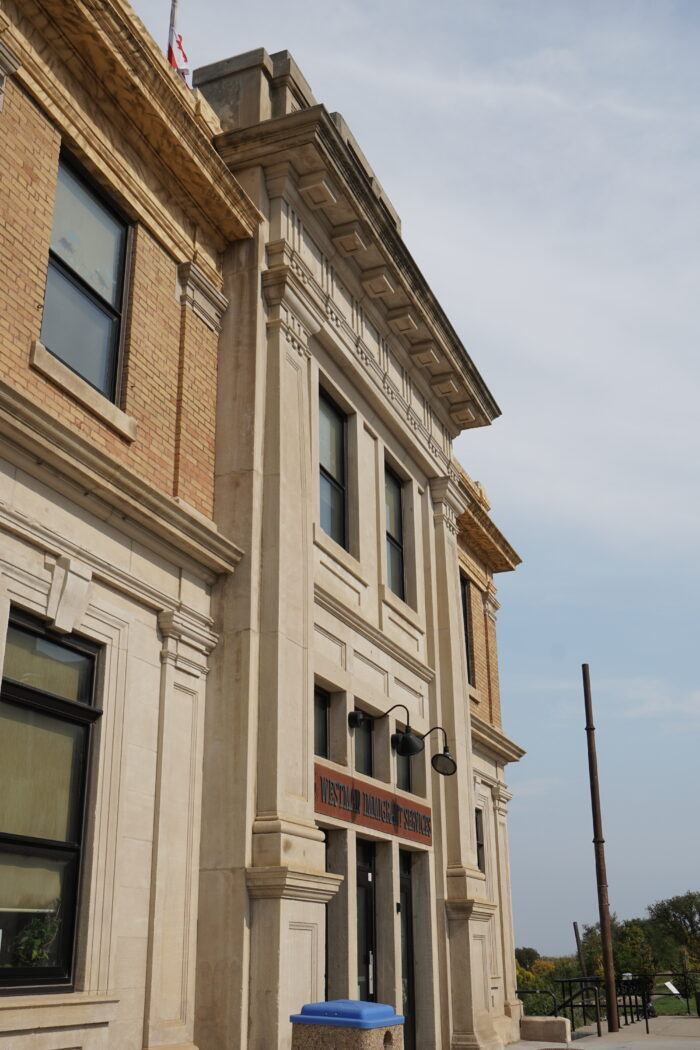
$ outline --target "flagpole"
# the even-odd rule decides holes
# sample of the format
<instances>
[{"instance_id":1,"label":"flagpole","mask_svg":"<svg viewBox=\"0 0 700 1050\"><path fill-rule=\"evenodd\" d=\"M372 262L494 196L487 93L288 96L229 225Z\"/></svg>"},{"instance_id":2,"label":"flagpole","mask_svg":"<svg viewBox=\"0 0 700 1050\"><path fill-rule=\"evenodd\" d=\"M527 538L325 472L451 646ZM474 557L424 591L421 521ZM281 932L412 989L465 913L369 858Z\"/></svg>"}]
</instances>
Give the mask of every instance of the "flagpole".
<instances>
[{"instance_id":1,"label":"flagpole","mask_svg":"<svg viewBox=\"0 0 700 1050\"><path fill-rule=\"evenodd\" d=\"M171 5L170 20L168 42L168 52L172 47L172 43L174 39L177 15L178 0L171 0Z\"/></svg>"}]
</instances>

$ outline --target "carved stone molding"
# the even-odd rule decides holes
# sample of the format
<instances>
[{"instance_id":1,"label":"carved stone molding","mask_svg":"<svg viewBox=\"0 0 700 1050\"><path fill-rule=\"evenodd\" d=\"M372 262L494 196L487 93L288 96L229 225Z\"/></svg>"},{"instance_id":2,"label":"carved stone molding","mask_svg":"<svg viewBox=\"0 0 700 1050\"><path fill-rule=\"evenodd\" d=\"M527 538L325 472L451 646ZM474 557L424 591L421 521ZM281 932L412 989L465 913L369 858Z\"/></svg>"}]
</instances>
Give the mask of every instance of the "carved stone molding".
<instances>
[{"instance_id":1,"label":"carved stone molding","mask_svg":"<svg viewBox=\"0 0 700 1050\"><path fill-rule=\"evenodd\" d=\"M315 171L300 177L298 185L299 191L309 208L314 210L331 206L337 202L339 193L325 170Z\"/></svg>"},{"instance_id":2,"label":"carved stone molding","mask_svg":"<svg viewBox=\"0 0 700 1050\"><path fill-rule=\"evenodd\" d=\"M363 231L360 221L355 221L335 228L332 233L332 241L339 253L346 257L353 257L367 250L369 243L369 239Z\"/></svg>"},{"instance_id":3,"label":"carved stone molding","mask_svg":"<svg viewBox=\"0 0 700 1050\"><path fill-rule=\"evenodd\" d=\"M384 266L380 266L369 270L363 271L361 275L361 282L368 296L373 299L379 299L383 297L393 295L396 289L394 280L388 267Z\"/></svg>"},{"instance_id":4,"label":"carved stone molding","mask_svg":"<svg viewBox=\"0 0 700 1050\"><path fill-rule=\"evenodd\" d=\"M183 610L162 610L158 616L158 624L163 640L161 655L161 663L170 663L178 669L195 677L199 677L208 673L208 658L219 638L210 630L210 621L196 618Z\"/></svg>"},{"instance_id":5,"label":"carved stone molding","mask_svg":"<svg viewBox=\"0 0 700 1050\"><path fill-rule=\"evenodd\" d=\"M435 521L443 524L455 537L458 532L457 518L464 512L464 496L450 475L437 478L432 478L429 482L434 511L434 517Z\"/></svg>"},{"instance_id":6,"label":"carved stone molding","mask_svg":"<svg viewBox=\"0 0 700 1050\"><path fill-rule=\"evenodd\" d=\"M506 818L507 814L507 806L513 797L512 793L507 790L504 785L499 783L492 788L492 794L495 812L498 816Z\"/></svg>"},{"instance_id":7,"label":"carved stone molding","mask_svg":"<svg viewBox=\"0 0 700 1050\"><path fill-rule=\"evenodd\" d=\"M62 633L72 633L81 623L89 602L92 568L77 559L66 556L59 556L53 566L53 573L47 602L47 615L55 630Z\"/></svg>"},{"instance_id":8,"label":"carved stone molding","mask_svg":"<svg viewBox=\"0 0 700 1050\"><path fill-rule=\"evenodd\" d=\"M495 624L497 619L497 613L500 607L499 603L492 592L488 591L482 593L482 596L484 611L488 618Z\"/></svg>"},{"instance_id":9,"label":"carved stone molding","mask_svg":"<svg viewBox=\"0 0 700 1050\"><path fill-rule=\"evenodd\" d=\"M191 261L178 265L178 278L180 286L180 300L183 305L189 306L198 317L214 332L218 335L221 330L223 317L228 305L228 301L196 264Z\"/></svg>"},{"instance_id":10,"label":"carved stone molding","mask_svg":"<svg viewBox=\"0 0 700 1050\"><path fill-rule=\"evenodd\" d=\"M6 77L15 73L20 66L20 60L0 38L0 112L3 108Z\"/></svg>"},{"instance_id":11,"label":"carved stone molding","mask_svg":"<svg viewBox=\"0 0 700 1050\"><path fill-rule=\"evenodd\" d=\"M250 867L246 871L246 883L250 897L254 899L289 899L327 903L337 892L343 880L344 876L331 873L279 866Z\"/></svg>"}]
</instances>

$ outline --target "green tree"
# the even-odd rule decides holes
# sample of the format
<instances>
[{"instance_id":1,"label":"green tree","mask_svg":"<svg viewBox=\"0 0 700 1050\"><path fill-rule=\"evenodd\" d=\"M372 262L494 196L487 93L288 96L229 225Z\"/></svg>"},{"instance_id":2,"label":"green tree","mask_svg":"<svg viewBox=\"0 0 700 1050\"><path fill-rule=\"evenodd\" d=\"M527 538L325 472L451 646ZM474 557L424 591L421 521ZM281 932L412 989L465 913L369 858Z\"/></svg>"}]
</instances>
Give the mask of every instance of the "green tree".
<instances>
[{"instance_id":1,"label":"green tree","mask_svg":"<svg viewBox=\"0 0 700 1050\"><path fill-rule=\"evenodd\" d=\"M656 902L647 908L651 920L671 937L677 945L683 947L687 950L691 967L700 964L700 893L689 891L684 894Z\"/></svg>"},{"instance_id":2,"label":"green tree","mask_svg":"<svg viewBox=\"0 0 700 1050\"><path fill-rule=\"evenodd\" d=\"M531 970L534 962L540 958L540 954L536 949L528 947L524 947L515 949L515 957L518 964L524 969Z\"/></svg>"}]
</instances>

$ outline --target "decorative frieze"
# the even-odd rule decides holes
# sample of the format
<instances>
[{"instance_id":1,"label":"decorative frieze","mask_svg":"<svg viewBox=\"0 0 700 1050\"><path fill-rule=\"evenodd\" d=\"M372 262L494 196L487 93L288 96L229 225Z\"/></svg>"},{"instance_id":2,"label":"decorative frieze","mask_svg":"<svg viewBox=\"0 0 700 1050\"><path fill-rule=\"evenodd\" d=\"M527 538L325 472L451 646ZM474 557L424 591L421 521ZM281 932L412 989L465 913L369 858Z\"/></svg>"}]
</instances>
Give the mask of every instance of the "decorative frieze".
<instances>
[{"instance_id":1,"label":"decorative frieze","mask_svg":"<svg viewBox=\"0 0 700 1050\"><path fill-rule=\"evenodd\" d=\"M228 300L213 284L196 264L191 261L178 265L178 277L180 289L180 302L190 307L197 316L214 332L218 335L221 330L223 317L228 305Z\"/></svg>"}]
</instances>

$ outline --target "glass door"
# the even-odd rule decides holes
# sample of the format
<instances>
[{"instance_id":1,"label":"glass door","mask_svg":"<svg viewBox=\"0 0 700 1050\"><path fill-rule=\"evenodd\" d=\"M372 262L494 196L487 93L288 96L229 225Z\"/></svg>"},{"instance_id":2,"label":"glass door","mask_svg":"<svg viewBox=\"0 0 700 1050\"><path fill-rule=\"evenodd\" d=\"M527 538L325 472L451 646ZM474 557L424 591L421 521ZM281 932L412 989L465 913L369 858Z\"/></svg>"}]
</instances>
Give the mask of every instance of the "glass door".
<instances>
[{"instance_id":1,"label":"glass door","mask_svg":"<svg viewBox=\"0 0 700 1050\"><path fill-rule=\"evenodd\" d=\"M357 864L357 952L358 974L358 999L366 1001L376 1001L375 981L376 965L375 881L375 847L373 843L358 838L356 842Z\"/></svg>"},{"instance_id":2,"label":"glass door","mask_svg":"<svg viewBox=\"0 0 700 1050\"><path fill-rule=\"evenodd\" d=\"M402 995L402 1011L405 1017L404 1034L404 1050L415 1050L415 1001L413 919L412 886L412 855L410 851L399 850L400 911L401 937Z\"/></svg>"}]
</instances>

